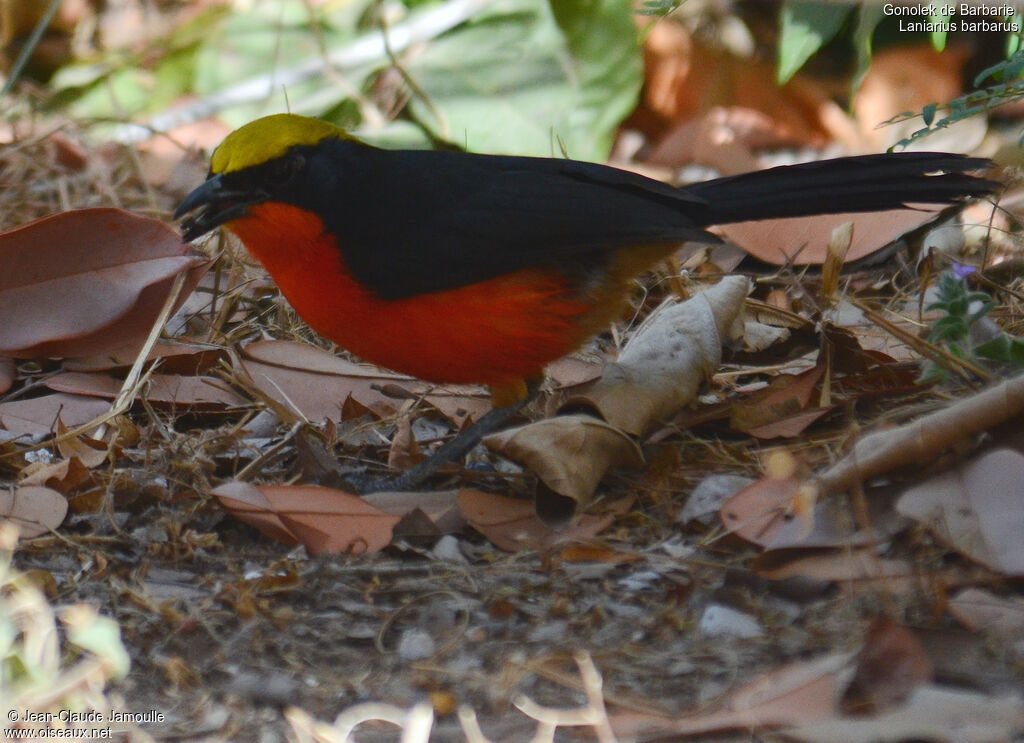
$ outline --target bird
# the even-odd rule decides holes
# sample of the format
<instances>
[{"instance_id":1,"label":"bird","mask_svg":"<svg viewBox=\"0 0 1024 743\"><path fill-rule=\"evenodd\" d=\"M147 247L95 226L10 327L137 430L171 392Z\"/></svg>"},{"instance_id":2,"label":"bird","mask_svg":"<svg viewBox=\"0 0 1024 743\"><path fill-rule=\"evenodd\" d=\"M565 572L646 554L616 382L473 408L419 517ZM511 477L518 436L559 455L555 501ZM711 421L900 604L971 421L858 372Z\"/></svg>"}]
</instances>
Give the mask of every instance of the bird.
<instances>
[{"instance_id":1,"label":"bird","mask_svg":"<svg viewBox=\"0 0 1024 743\"><path fill-rule=\"evenodd\" d=\"M575 350L620 317L637 276L671 254L682 241L720 242L706 228L731 222L824 214L888 210L914 204L948 204L993 193L1000 184L972 173L990 168L989 160L949 153L907 152L852 156L771 168L678 187L609 165L567 159L472 153L458 150L393 150L374 147L328 121L285 112L259 118L229 133L211 155L208 178L184 198L174 213L188 242L223 225L265 268L295 310L315 332L366 361L434 383L477 383L489 386L494 408L423 463L381 486L403 490L423 484L443 463L462 457L485 435L511 419L535 389L547 364Z\"/></svg>"}]
</instances>

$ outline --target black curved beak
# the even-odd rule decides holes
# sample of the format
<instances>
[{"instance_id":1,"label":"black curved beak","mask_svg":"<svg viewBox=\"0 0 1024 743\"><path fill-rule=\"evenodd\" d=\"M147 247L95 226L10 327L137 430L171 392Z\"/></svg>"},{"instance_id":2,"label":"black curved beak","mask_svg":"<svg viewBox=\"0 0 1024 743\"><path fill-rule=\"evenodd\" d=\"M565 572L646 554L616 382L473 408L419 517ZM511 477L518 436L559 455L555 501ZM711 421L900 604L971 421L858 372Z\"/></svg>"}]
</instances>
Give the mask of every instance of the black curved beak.
<instances>
[{"instance_id":1,"label":"black curved beak","mask_svg":"<svg viewBox=\"0 0 1024 743\"><path fill-rule=\"evenodd\" d=\"M184 199L174 212L173 218L178 219L192 212L196 212L182 222L182 238L186 243L195 239L223 224L245 215L249 206L266 200L268 196L265 192L232 188L225 182L222 173L211 176Z\"/></svg>"}]
</instances>

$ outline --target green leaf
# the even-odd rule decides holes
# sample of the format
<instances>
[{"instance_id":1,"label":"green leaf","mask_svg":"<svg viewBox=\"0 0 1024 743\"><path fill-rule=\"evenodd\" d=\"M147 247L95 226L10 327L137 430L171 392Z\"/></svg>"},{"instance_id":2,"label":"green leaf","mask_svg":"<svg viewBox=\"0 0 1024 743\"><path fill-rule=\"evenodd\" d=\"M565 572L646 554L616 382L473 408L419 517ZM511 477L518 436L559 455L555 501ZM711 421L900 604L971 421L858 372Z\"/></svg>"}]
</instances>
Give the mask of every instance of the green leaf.
<instances>
[{"instance_id":1,"label":"green leaf","mask_svg":"<svg viewBox=\"0 0 1024 743\"><path fill-rule=\"evenodd\" d=\"M1018 338L1004 334L974 348L975 354L979 357L1008 364L1015 369L1024 368L1024 339Z\"/></svg>"},{"instance_id":2,"label":"green leaf","mask_svg":"<svg viewBox=\"0 0 1024 743\"><path fill-rule=\"evenodd\" d=\"M874 31L884 17L884 12L882 6L878 4L866 4L859 9L856 28L854 32L853 41L857 58L857 66L851 81L851 96L857 92L870 66L872 55L872 42Z\"/></svg>"},{"instance_id":3,"label":"green leaf","mask_svg":"<svg viewBox=\"0 0 1024 743\"><path fill-rule=\"evenodd\" d=\"M412 98L407 110L436 136L464 145L472 150L511 154L558 155L560 139L573 158L599 161L607 158L617 126L635 105L642 80L642 60L630 7L620 0L553 0L551 5L535 0L498 0L473 20L431 43L409 62L406 70L428 99Z\"/></svg>"},{"instance_id":4,"label":"green leaf","mask_svg":"<svg viewBox=\"0 0 1024 743\"><path fill-rule=\"evenodd\" d=\"M936 103L931 103L924 106L921 113L922 120L927 126L931 126L938 107Z\"/></svg>"},{"instance_id":5,"label":"green leaf","mask_svg":"<svg viewBox=\"0 0 1024 743\"><path fill-rule=\"evenodd\" d=\"M936 51L941 52L945 49L947 37L947 32L944 30L935 30L930 33L932 46ZM936 13L929 14L929 21L939 27L947 27L953 14Z\"/></svg>"},{"instance_id":6,"label":"green leaf","mask_svg":"<svg viewBox=\"0 0 1024 743\"><path fill-rule=\"evenodd\" d=\"M783 6L781 16L781 37L779 43L779 54L776 77L779 84L785 84L804 64L809 58L836 35L853 9L854 5L836 4L824 4L807 0L788 0Z\"/></svg>"},{"instance_id":7,"label":"green leaf","mask_svg":"<svg viewBox=\"0 0 1024 743\"><path fill-rule=\"evenodd\" d=\"M250 104L232 106L218 115L234 127L258 117L287 110L302 114L319 115L351 97L374 69L348 70L335 75L323 74L284 89L272 83L275 71L286 70L353 41L362 30L357 25L358 14L365 10L371 0L362 0L311 10L312 4L299 0L287 0L274 3L255 3L245 13L233 13L222 23L208 29L197 58L194 86L196 94L212 96L234 84L264 76L268 79L267 97Z\"/></svg>"}]
</instances>

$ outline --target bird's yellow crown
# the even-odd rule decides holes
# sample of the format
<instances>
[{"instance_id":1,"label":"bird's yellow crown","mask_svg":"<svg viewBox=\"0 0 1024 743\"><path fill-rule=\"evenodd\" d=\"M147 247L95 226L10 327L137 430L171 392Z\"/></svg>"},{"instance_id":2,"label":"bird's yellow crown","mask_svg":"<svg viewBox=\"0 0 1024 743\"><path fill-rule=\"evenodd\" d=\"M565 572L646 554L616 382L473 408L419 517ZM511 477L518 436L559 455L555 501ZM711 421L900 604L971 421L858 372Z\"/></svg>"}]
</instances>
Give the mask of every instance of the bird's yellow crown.
<instances>
[{"instance_id":1,"label":"bird's yellow crown","mask_svg":"<svg viewBox=\"0 0 1024 743\"><path fill-rule=\"evenodd\" d=\"M292 147L298 145L315 145L330 137L345 139L350 138L342 129L330 123L318 119L292 114L284 113L266 116L251 122L230 133L215 150L211 158L211 173L222 174L240 170L267 162L283 155Z\"/></svg>"}]
</instances>

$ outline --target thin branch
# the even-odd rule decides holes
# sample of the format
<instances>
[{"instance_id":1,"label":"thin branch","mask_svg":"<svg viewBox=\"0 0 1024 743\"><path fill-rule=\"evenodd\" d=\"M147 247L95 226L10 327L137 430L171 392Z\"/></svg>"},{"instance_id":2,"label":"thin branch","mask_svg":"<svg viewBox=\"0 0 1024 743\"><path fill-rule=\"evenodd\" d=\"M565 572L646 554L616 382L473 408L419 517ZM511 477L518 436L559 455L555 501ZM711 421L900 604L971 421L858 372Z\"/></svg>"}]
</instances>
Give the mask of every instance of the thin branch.
<instances>
[{"instance_id":1,"label":"thin branch","mask_svg":"<svg viewBox=\"0 0 1024 743\"><path fill-rule=\"evenodd\" d=\"M214 115L225 108L265 100L282 86L292 86L322 74L327 68L342 69L351 68L388 58L388 44L393 53L401 52L414 44L432 39L463 23L491 4L494 0L449 0L442 5L388 29L387 45L382 33L377 31L366 34L348 45L326 56L306 60L289 69L277 71L246 80L189 103L173 106L154 116L145 124L125 124L114 131L111 138L122 143L134 143L148 138L154 133L167 132L176 128Z\"/></svg>"}]
</instances>

